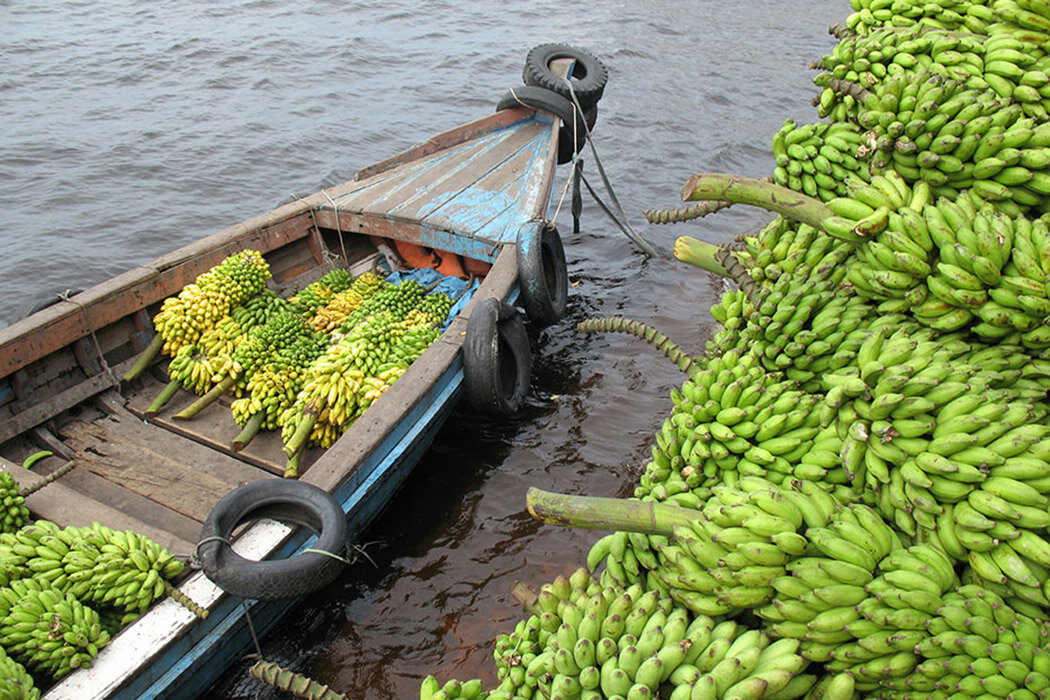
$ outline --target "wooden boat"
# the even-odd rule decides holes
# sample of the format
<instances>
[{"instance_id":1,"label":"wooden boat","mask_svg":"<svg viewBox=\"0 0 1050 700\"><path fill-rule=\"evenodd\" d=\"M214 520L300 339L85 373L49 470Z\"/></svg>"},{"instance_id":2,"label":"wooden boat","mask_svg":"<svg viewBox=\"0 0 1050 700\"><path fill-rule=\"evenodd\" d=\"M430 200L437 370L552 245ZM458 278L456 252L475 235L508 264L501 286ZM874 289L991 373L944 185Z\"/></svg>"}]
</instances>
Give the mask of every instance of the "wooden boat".
<instances>
[{"instance_id":1,"label":"wooden boat","mask_svg":"<svg viewBox=\"0 0 1050 700\"><path fill-rule=\"evenodd\" d=\"M560 118L525 106L514 106L435 136L402 153L360 171L353 180L251 218L49 306L0 331L0 466L27 486L70 459L74 471L26 499L34 517L65 525L101 524L141 532L182 558L194 555L203 522L222 495L245 483L282 478L284 462L279 435L261 435L240 453L229 448L236 431L227 402L214 404L190 422L174 422L170 415L195 397L185 391L147 421L145 409L163 385L163 361L132 382L120 379L154 335L152 320L161 302L232 253L249 247L262 252L272 271L271 288L286 297L337 265L357 273L394 258L395 241L404 241L451 254L485 271L472 300L441 336L329 449L312 448L303 458L300 478L334 496L346 513L350 532L360 532L376 517L430 443L465 388L463 343L473 313L489 300L515 302L528 286L557 284L550 250L542 247L559 150ZM51 699L195 697L249 647L251 632L245 616L248 611L257 634L267 631L294 601L244 600L228 595L198 570L180 582L178 589L209 611L205 620L166 597L110 641L90 668L73 671L45 693ZM238 536L235 551L250 559L291 557L314 541L310 531L264 518ZM55 454L27 470L20 466L26 456L45 448ZM558 75L569 75L574 59L554 56L549 68ZM539 261L540 269L527 281L521 275L523 255Z\"/></svg>"}]
</instances>

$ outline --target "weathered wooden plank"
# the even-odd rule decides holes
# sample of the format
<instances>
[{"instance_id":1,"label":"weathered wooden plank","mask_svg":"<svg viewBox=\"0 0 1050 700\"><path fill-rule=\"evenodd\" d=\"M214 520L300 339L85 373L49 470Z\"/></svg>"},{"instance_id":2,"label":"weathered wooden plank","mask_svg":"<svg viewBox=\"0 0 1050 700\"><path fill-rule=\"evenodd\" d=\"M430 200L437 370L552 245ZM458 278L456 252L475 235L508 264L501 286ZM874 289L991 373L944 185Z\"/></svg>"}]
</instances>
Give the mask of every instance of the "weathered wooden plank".
<instances>
[{"instance_id":1,"label":"weathered wooden plank","mask_svg":"<svg viewBox=\"0 0 1050 700\"><path fill-rule=\"evenodd\" d=\"M357 171L353 180L360 181L413 160L419 159L496 129L506 128L531 115L531 110L516 107L498 112L434 136L408 150Z\"/></svg>"},{"instance_id":2,"label":"weathered wooden plank","mask_svg":"<svg viewBox=\"0 0 1050 700\"><path fill-rule=\"evenodd\" d=\"M492 220L502 217L510 227L528 221L530 217L520 210L521 193L526 183L525 172L529 163L536 157L534 145L507 160L505 166L491 171L472 186L457 193L426 212L420 212L426 224L436 227L465 232L474 235Z\"/></svg>"},{"instance_id":3,"label":"weathered wooden plank","mask_svg":"<svg viewBox=\"0 0 1050 700\"><path fill-rule=\"evenodd\" d=\"M200 522L205 520L216 502L236 485L183 463L181 454L175 457L150 449L131 441L101 425L77 420L62 427L60 437L74 449L74 458L79 468L103 477L147 498Z\"/></svg>"},{"instance_id":4,"label":"weathered wooden plank","mask_svg":"<svg viewBox=\"0 0 1050 700\"><path fill-rule=\"evenodd\" d=\"M527 123L520 127L497 134L477 142L478 149L465 149L448 163L430 169L413 183L412 192L400 191L389 194L389 203L368 207L367 211L390 213L406 219L424 219L428 213L469 188L477 188L477 182L503 166L531 143L539 131ZM485 206L485 201L477 201L478 205Z\"/></svg>"},{"instance_id":5,"label":"weathered wooden plank","mask_svg":"<svg viewBox=\"0 0 1050 700\"><path fill-rule=\"evenodd\" d=\"M146 535L174 554L185 556L194 553L196 534L187 539L164 528L163 523L153 520L146 522L94 499L60 481L51 484L26 498L26 503L35 517L50 520L62 526L88 526L96 521L108 527L119 530L131 529ZM22 488L30 486L39 481L41 476L0 458L0 469L11 474Z\"/></svg>"},{"instance_id":6,"label":"weathered wooden plank","mask_svg":"<svg viewBox=\"0 0 1050 700\"><path fill-rule=\"evenodd\" d=\"M109 373L103 372L69 388L44 401L33 405L0 424L0 443L48 420L100 392L115 385L113 378ZM133 357L128 360L112 368L114 375L118 377L135 362Z\"/></svg>"},{"instance_id":7,"label":"weathered wooden plank","mask_svg":"<svg viewBox=\"0 0 1050 700\"><path fill-rule=\"evenodd\" d=\"M257 468L245 463L241 460L193 440L175 434L161 427L143 422L141 418L126 408L126 402L114 393L107 396L99 397L99 401L110 414L94 421L99 426L143 447L162 454L176 456L180 462L226 483L228 489L270 476Z\"/></svg>"},{"instance_id":8,"label":"weathered wooden plank","mask_svg":"<svg viewBox=\"0 0 1050 700\"><path fill-rule=\"evenodd\" d=\"M241 429L233 419L230 407L231 398L225 395L198 413L192 420L176 419L172 417L199 397L181 389L162 410L147 419L155 426L181 441L196 443L204 449L219 472L224 469L223 465L233 462L243 463L244 468L264 471L273 476L283 476L287 459L284 453L280 433L276 431L261 431L249 445L239 452L233 451L231 443ZM143 378L143 389L128 399L126 406L131 413L140 418L145 418L145 410L164 385L153 378ZM302 455L300 471L304 472L316 459L321 452L320 448L310 448Z\"/></svg>"},{"instance_id":9,"label":"weathered wooden plank","mask_svg":"<svg viewBox=\"0 0 1050 700\"><path fill-rule=\"evenodd\" d=\"M369 187L365 187L335 201L337 209L385 214L390 212L406 200L431 187L435 178L470 163L488 148L490 141L486 138L458 146L446 152L436 154L426 163L409 165L403 170L394 171L391 176ZM512 131L496 135L502 139Z\"/></svg>"}]
</instances>

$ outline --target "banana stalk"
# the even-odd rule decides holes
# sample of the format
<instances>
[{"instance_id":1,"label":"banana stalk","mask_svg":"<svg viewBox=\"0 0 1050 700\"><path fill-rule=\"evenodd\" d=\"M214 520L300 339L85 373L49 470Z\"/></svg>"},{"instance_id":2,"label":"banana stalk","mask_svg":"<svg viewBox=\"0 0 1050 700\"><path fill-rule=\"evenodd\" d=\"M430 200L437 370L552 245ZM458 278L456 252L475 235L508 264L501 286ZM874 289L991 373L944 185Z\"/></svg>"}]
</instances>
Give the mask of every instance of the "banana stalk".
<instances>
[{"instance_id":1,"label":"banana stalk","mask_svg":"<svg viewBox=\"0 0 1050 700\"><path fill-rule=\"evenodd\" d=\"M195 415L218 399L236 383L237 377L231 376L227 376L214 386L210 390L184 409L173 416L174 418L185 419L193 418Z\"/></svg>"},{"instance_id":2,"label":"banana stalk","mask_svg":"<svg viewBox=\"0 0 1050 700\"><path fill-rule=\"evenodd\" d=\"M27 497L70 472L75 466L75 462L70 460L51 473L34 483L19 490L18 495L23 497Z\"/></svg>"},{"instance_id":3,"label":"banana stalk","mask_svg":"<svg viewBox=\"0 0 1050 700\"><path fill-rule=\"evenodd\" d=\"M822 230L822 221L834 213L819 200L764 180L719 173L693 174L682 188L682 198L686 201L709 200L723 200L760 207Z\"/></svg>"},{"instance_id":4,"label":"banana stalk","mask_svg":"<svg viewBox=\"0 0 1050 700\"><path fill-rule=\"evenodd\" d=\"M147 409L145 413L146 417L151 417L157 414L163 407L177 392L181 385L181 381L177 379L172 379L165 387L154 400Z\"/></svg>"},{"instance_id":5,"label":"banana stalk","mask_svg":"<svg viewBox=\"0 0 1050 700\"><path fill-rule=\"evenodd\" d=\"M673 254L678 260L723 277L727 277L728 273L725 268L716 257L719 250L718 246L689 236L682 236L675 240Z\"/></svg>"},{"instance_id":6,"label":"banana stalk","mask_svg":"<svg viewBox=\"0 0 1050 700\"><path fill-rule=\"evenodd\" d=\"M128 381L132 380L138 377L158 355L163 347L165 341L161 334L157 332L154 336L150 344L145 348L136 361L126 372L123 376L123 380Z\"/></svg>"},{"instance_id":7,"label":"banana stalk","mask_svg":"<svg viewBox=\"0 0 1050 700\"><path fill-rule=\"evenodd\" d=\"M249 419L240 433L235 437L231 443L231 448L235 451L240 451L249 444L259 431L265 418L266 414L265 410L256 413Z\"/></svg>"},{"instance_id":8,"label":"banana stalk","mask_svg":"<svg viewBox=\"0 0 1050 700\"><path fill-rule=\"evenodd\" d=\"M527 493L526 502L530 515L544 523L578 528L634 532L672 536L674 526L688 526L698 515L695 510L648 501L602 497L576 496L544 491L533 486Z\"/></svg>"},{"instance_id":9,"label":"banana stalk","mask_svg":"<svg viewBox=\"0 0 1050 700\"><path fill-rule=\"evenodd\" d=\"M347 700L347 696L330 689L329 687L301 674L282 668L274 663L259 659L249 670L250 675L275 687L307 700Z\"/></svg>"},{"instance_id":10,"label":"banana stalk","mask_svg":"<svg viewBox=\"0 0 1050 700\"><path fill-rule=\"evenodd\" d=\"M295 431L284 446L284 451L289 457L293 457L300 452L305 442L319 418L321 408L316 401L311 401L303 410Z\"/></svg>"}]
</instances>

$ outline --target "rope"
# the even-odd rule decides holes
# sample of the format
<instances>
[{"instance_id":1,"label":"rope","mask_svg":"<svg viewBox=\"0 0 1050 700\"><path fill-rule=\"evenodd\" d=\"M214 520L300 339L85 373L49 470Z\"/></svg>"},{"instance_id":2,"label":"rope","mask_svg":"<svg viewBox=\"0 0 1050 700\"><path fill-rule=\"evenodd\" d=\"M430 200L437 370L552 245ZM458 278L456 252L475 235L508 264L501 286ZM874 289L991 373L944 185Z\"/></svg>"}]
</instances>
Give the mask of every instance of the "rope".
<instances>
[{"instance_id":1,"label":"rope","mask_svg":"<svg viewBox=\"0 0 1050 700\"><path fill-rule=\"evenodd\" d=\"M87 313L85 305L73 298L75 291L68 289L58 295L59 299L63 301L68 301L77 305L83 315L84 321L88 328L100 363L103 369L109 376L112 382L112 386L119 387L120 381L113 370L106 361L94 328Z\"/></svg>"},{"instance_id":2,"label":"rope","mask_svg":"<svg viewBox=\"0 0 1050 700\"><path fill-rule=\"evenodd\" d=\"M593 141L589 127L584 118L583 123L586 135L586 139L593 155L595 164L606 191L620 218L607 206L600 199L581 172L580 178L587 188L589 192L602 209L618 227L629 238L650 257L667 258L632 228L605 172ZM567 78L563 78L568 87L575 108L583 112L571 81ZM579 154L575 154L574 162L579 159Z\"/></svg>"},{"instance_id":3,"label":"rope","mask_svg":"<svg viewBox=\"0 0 1050 700\"><path fill-rule=\"evenodd\" d=\"M323 193L332 206L335 214L336 228L339 238L341 250L343 257L344 263L348 265L349 263L345 248L343 232L342 232L338 214L339 214L338 205L328 192L326 189L321 193Z\"/></svg>"},{"instance_id":4,"label":"rope","mask_svg":"<svg viewBox=\"0 0 1050 700\"><path fill-rule=\"evenodd\" d=\"M348 565L351 563L348 558L326 550L311 548L304 548L301 553L305 553L309 552L321 554L329 557Z\"/></svg>"},{"instance_id":5,"label":"rope","mask_svg":"<svg viewBox=\"0 0 1050 700\"><path fill-rule=\"evenodd\" d=\"M200 568L200 556L199 551L201 546L209 542L214 541L221 542L232 548L232 543L228 538L216 535L207 537L199 541L196 546L194 551L193 558L191 562L195 568Z\"/></svg>"},{"instance_id":6,"label":"rope","mask_svg":"<svg viewBox=\"0 0 1050 700\"><path fill-rule=\"evenodd\" d=\"M241 605L246 619L257 657L263 660L263 655L260 642L256 632L250 611L245 600L241 599Z\"/></svg>"}]
</instances>

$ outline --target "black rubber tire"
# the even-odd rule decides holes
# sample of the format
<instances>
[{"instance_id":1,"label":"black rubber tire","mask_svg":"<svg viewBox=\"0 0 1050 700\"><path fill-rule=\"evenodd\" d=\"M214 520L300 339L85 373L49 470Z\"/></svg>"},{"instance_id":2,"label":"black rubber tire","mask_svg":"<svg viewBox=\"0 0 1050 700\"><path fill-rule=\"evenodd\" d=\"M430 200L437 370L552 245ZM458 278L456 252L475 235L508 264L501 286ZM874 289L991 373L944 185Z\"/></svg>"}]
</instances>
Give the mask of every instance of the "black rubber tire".
<instances>
[{"instance_id":1,"label":"black rubber tire","mask_svg":"<svg viewBox=\"0 0 1050 700\"><path fill-rule=\"evenodd\" d=\"M558 142L558 164L568 163L577 151L583 147L588 130L597 119L597 107L593 106L581 115L570 100L548 89L534 86L521 86L508 91L497 104L497 111L522 105L554 115L561 120Z\"/></svg>"},{"instance_id":2,"label":"black rubber tire","mask_svg":"<svg viewBox=\"0 0 1050 700\"><path fill-rule=\"evenodd\" d=\"M517 242L518 270L522 304L530 321L541 327L549 326L562 318L566 309L568 292L568 278L565 252L557 229L553 226L542 226L527 230L520 235Z\"/></svg>"},{"instance_id":3,"label":"black rubber tire","mask_svg":"<svg viewBox=\"0 0 1050 700\"><path fill-rule=\"evenodd\" d=\"M464 376L465 390L469 401L474 410L497 417L508 417L518 411L523 404L528 392L531 376L531 353L525 326L517 309L494 298L488 298L480 301L472 311L468 321L463 347Z\"/></svg>"},{"instance_id":4,"label":"black rubber tire","mask_svg":"<svg viewBox=\"0 0 1050 700\"><path fill-rule=\"evenodd\" d=\"M608 79L608 70L599 59L585 51L564 44L552 43L537 46L530 50L526 57L523 73L523 79L526 84L545 88L553 91L571 100L569 88L565 81L552 73L549 66L552 61L562 58L570 58L575 60L569 80L581 106L585 111L600 100Z\"/></svg>"},{"instance_id":5,"label":"black rubber tire","mask_svg":"<svg viewBox=\"0 0 1050 700\"><path fill-rule=\"evenodd\" d=\"M347 518L340 505L332 495L306 482L281 479L268 479L246 484L232 490L217 503L204 523L198 553L205 575L224 591L242 598L271 600L300 597L321 589L333 581L342 570L343 562L331 556L316 552L306 552L284 559L249 560L239 555L225 542L210 538L220 538L229 541L232 534L240 525L264 518L308 528L318 536L312 548L344 557L346 552Z\"/></svg>"}]
</instances>

